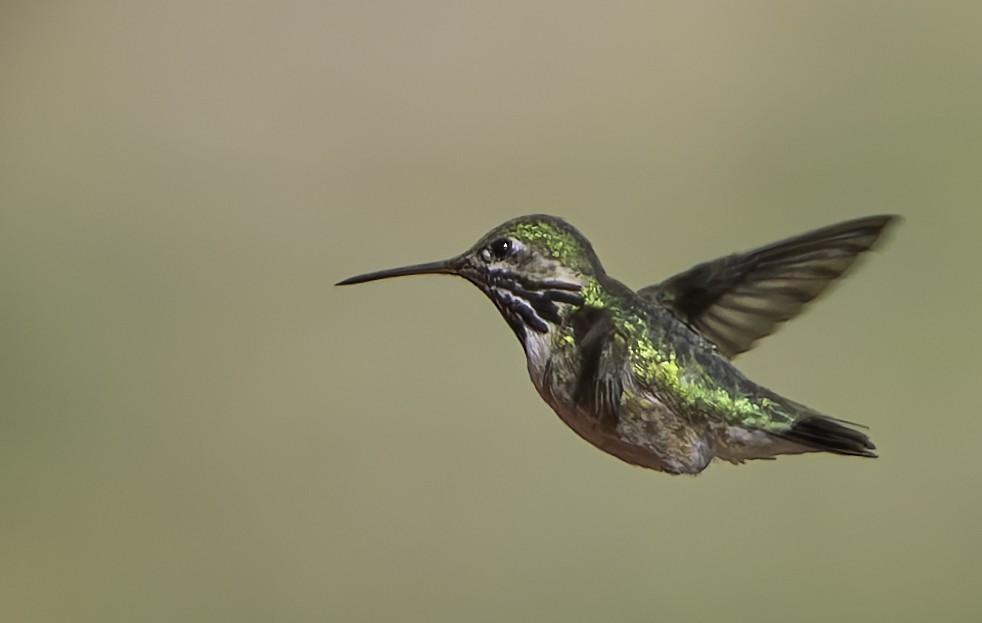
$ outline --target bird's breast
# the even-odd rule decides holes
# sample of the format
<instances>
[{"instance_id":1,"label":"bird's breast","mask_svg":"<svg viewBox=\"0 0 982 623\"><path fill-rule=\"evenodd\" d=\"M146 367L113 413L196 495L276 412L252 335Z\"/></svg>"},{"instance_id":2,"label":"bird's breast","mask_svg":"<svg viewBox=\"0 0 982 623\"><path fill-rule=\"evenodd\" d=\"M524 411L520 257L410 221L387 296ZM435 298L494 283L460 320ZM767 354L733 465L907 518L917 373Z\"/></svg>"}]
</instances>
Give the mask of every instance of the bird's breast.
<instances>
[{"instance_id":1,"label":"bird's breast","mask_svg":"<svg viewBox=\"0 0 982 623\"><path fill-rule=\"evenodd\" d=\"M635 433L636 426L624 426L625 422L604 420L576 403L573 397L574 388L580 371L578 360L563 349L557 349L543 337L526 341L526 351L530 378L543 400L550 406L563 422L581 438L603 451L631 464L663 471L679 471L665 463L648 439ZM645 398L647 416L654 418L666 410L666 406L652 396Z\"/></svg>"}]
</instances>

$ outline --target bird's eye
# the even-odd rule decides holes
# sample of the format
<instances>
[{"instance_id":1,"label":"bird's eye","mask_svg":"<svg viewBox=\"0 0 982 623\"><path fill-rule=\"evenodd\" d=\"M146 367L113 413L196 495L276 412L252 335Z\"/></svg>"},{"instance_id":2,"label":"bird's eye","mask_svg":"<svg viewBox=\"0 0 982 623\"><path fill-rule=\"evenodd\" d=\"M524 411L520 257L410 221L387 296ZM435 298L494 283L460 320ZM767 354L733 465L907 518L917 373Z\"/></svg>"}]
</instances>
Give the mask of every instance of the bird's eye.
<instances>
[{"instance_id":1,"label":"bird's eye","mask_svg":"<svg viewBox=\"0 0 982 623\"><path fill-rule=\"evenodd\" d=\"M514 246L511 240L507 238L500 238L491 242L488 246L488 250L493 257L498 260L503 259L512 253L514 249Z\"/></svg>"}]
</instances>

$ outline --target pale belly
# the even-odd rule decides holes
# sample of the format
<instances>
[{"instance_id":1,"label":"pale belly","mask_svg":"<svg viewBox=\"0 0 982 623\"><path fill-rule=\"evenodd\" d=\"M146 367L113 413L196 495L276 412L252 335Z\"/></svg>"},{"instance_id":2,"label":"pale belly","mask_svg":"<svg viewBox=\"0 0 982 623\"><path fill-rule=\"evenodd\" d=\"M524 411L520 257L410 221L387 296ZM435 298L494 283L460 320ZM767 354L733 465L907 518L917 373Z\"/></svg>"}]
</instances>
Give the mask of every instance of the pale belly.
<instances>
[{"instance_id":1,"label":"pale belly","mask_svg":"<svg viewBox=\"0 0 982 623\"><path fill-rule=\"evenodd\" d=\"M555 412L577 435L597 448L630 464L671 473L698 473L713 459L713 444L708 441L697 443L681 459L661 447L659 438L664 436L650 433L658 427L657 419L660 412L668 412L665 406L652 400L643 422L632 421L630 427L624 422L608 422L598 418L594 414L575 406L567 396L557 395L541 375L535 375L535 370L530 367L533 383L543 399Z\"/></svg>"},{"instance_id":2,"label":"pale belly","mask_svg":"<svg viewBox=\"0 0 982 623\"><path fill-rule=\"evenodd\" d=\"M650 393L636 386L630 387L631 399L620 403L620 412L614 421L606 420L575 404L571 394L575 381L572 370L567 367L549 365L550 350L536 338L527 343L528 369L531 380L542 398L577 435L599 449L628 463L665 472L694 474L700 472L716 457L736 464L751 459L770 458L780 454L794 454L814 450L788 442L759 430L750 430L726 424L721 418L706 414L694 417L676 413ZM556 368L566 371L566 377L557 378ZM632 377L625 371L625 379L630 382Z\"/></svg>"},{"instance_id":3,"label":"pale belly","mask_svg":"<svg viewBox=\"0 0 982 623\"><path fill-rule=\"evenodd\" d=\"M685 450L678 444L664 441L664 435L631 433L622 426L612 427L606 425L591 414L581 409L567 406L537 385L543 399L576 434L597 448L630 464L675 474L695 474L701 472L715 457L737 465L747 460L772 458L784 454L796 454L816 451L814 449L784 441L761 431L752 431L732 426L724 426L705 436L688 437L684 445Z\"/></svg>"},{"instance_id":4,"label":"pale belly","mask_svg":"<svg viewBox=\"0 0 982 623\"><path fill-rule=\"evenodd\" d=\"M622 439L616 432L605 428L596 418L580 409L566 407L556 403L547 398L546 394L542 393L543 397L564 423L568 426L580 437L599 449L628 463L661 471L679 472L678 466L668 466L651 447Z\"/></svg>"}]
</instances>

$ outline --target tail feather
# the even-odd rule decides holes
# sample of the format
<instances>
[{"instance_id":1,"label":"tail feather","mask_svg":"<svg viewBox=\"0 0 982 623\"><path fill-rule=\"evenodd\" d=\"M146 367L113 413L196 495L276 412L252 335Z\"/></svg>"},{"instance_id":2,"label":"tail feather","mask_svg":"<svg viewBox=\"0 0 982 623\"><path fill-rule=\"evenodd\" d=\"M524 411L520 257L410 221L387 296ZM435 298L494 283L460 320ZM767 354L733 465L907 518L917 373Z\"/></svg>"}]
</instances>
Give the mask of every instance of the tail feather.
<instances>
[{"instance_id":1,"label":"tail feather","mask_svg":"<svg viewBox=\"0 0 982 623\"><path fill-rule=\"evenodd\" d=\"M773 434L786 440L815 449L839 454L872 457L876 457L875 446L868 436L862 432L845 426L839 421L830 417L819 415L812 415L797 421L789 430Z\"/></svg>"}]
</instances>

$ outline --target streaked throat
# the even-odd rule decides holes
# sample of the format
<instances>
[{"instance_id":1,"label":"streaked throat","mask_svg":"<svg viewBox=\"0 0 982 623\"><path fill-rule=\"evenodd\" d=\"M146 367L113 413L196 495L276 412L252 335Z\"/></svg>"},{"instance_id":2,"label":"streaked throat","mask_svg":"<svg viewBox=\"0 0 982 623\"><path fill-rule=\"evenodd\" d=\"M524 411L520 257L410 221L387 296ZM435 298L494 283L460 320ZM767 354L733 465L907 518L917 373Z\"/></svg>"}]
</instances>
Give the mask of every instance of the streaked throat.
<instances>
[{"instance_id":1,"label":"streaked throat","mask_svg":"<svg viewBox=\"0 0 982 623\"><path fill-rule=\"evenodd\" d=\"M482 273L480 280L472 279L487 295L494 303L520 340L524 343L528 332L547 334L557 325L561 323L567 306L581 306L585 300L581 294L582 285L578 282L560 280L555 278L537 279L501 269Z\"/></svg>"}]
</instances>

